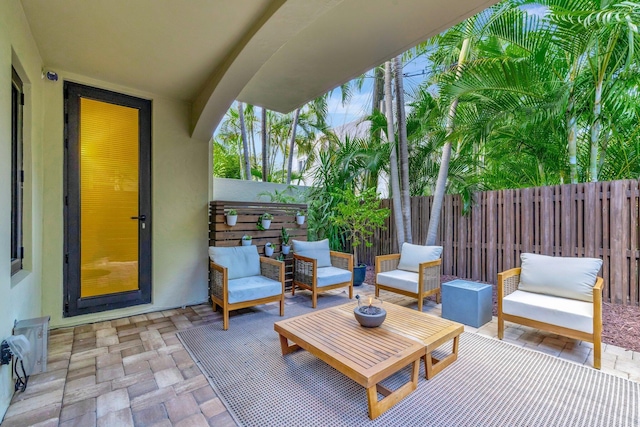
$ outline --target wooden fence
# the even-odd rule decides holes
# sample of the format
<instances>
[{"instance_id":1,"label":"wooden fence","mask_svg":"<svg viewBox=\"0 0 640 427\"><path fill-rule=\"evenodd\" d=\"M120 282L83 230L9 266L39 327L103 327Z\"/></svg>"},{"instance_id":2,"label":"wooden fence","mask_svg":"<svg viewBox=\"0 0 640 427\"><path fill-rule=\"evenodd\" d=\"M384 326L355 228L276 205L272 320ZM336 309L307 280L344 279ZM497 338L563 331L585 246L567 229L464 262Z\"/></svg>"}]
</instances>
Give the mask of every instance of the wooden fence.
<instances>
[{"instance_id":1,"label":"wooden fence","mask_svg":"<svg viewBox=\"0 0 640 427\"><path fill-rule=\"evenodd\" d=\"M640 258L640 186L637 180L616 181L484 192L476 194L475 203L465 216L460 196L447 196L444 201L436 243L443 246L443 274L495 283L499 272L520 265L519 254L525 252L568 257L595 257L604 259L600 274L605 278L604 301L627 305L640 305L640 276L638 271ZM376 255L398 252L392 217L387 220L387 230L378 230L373 240L373 248L359 248L359 259L372 265ZM413 197L411 206L413 243L425 244L432 202L432 197ZM391 209L391 200L384 200L383 204Z\"/></svg>"},{"instance_id":2,"label":"wooden fence","mask_svg":"<svg viewBox=\"0 0 640 427\"><path fill-rule=\"evenodd\" d=\"M257 246L260 255L264 255L265 243L270 242L277 247L272 258L278 258L281 253L281 232L283 228L287 229L291 239L307 241L307 222L301 225L297 225L295 215L297 210L307 210L307 204L292 204L257 202L211 201L209 208L209 246L240 246L242 237L246 235L252 236L252 244ZM259 230L257 224L262 214L267 212L273 215L271 226L268 230ZM292 280L292 265L291 254L285 257L285 278L286 286L289 287ZM237 224L233 226L227 225L225 215L231 209L236 209L238 216Z\"/></svg>"}]
</instances>

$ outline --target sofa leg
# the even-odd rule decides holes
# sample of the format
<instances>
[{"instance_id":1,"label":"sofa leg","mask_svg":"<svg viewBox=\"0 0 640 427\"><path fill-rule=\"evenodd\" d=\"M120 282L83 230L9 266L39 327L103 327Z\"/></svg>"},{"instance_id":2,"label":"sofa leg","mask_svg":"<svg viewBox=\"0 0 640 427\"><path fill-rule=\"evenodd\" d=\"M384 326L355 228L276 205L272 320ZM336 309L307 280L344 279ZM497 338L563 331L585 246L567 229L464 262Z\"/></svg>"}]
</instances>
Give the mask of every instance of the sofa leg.
<instances>
[{"instance_id":1,"label":"sofa leg","mask_svg":"<svg viewBox=\"0 0 640 427\"><path fill-rule=\"evenodd\" d=\"M593 364L595 369L601 369L601 342L602 341L598 340L593 343L594 345L593 356L594 354L594 360Z\"/></svg>"},{"instance_id":2,"label":"sofa leg","mask_svg":"<svg viewBox=\"0 0 640 427\"><path fill-rule=\"evenodd\" d=\"M223 330L228 330L229 322L229 310L227 309L223 309Z\"/></svg>"},{"instance_id":3,"label":"sofa leg","mask_svg":"<svg viewBox=\"0 0 640 427\"><path fill-rule=\"evenodd\" d=\"M501 341L503 339L504 335L504 320L500 314L498 316L498 337Z\"/></svg>"}]
</instances>

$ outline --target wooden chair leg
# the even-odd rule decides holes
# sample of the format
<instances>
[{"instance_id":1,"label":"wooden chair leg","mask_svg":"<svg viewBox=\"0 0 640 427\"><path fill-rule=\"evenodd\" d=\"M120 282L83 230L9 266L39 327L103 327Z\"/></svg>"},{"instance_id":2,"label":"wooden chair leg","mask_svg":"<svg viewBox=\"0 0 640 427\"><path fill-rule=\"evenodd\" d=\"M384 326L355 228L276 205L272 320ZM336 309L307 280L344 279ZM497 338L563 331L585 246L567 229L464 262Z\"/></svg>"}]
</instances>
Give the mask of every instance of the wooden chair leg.
<instances>
[{"instance_id":1,"label":"wooden chair leg","mask_svg":"<svg viewBox=\"0 0 640 427\"><path fill-rule=\"evenodd\" d=\"M353 299L353 285L352 282L349 286L349 299Z\"/></svg>"},{"instance_id":2,"label":"wooden chair leg","mask_svg":"<svg viewBox=\"0 0 640 427\"><path fill-rule=\"evenodd\" d=\"M498 317L498 337L501 341L503 339L504 335L504 320L499 312Z\"/></svg>"},{"instance_id":3,"label":"wooden chair leg","mask_svg":"<svg viewBox=\"0 0 640 427\"><path fill-rule=\"evenodd\" d=\"M379 287L376 284L375 289L375 296L378 297L379 297L380 291Z\"/></svg>"},{"instance_id":4,"label":"wooden chair leg","mask_svg":"<svg viewBox=\"0 0 640 427\"><path fill-rule=\"evenodd\" d=\"M212 310L214 313L217 309L217 305L213 299L212 300Z\"/></svg>"},{"instance_id":5,"label":"wooden chair leg","mask_svg":"<svg viewBox=\"0 0 640 427\"><path fill-rule=\"evenodd\" d=\"M436 294L436 303L439 304L441 303L441 290L438 290Z\"/></svg>"},{"instance_id":6,"label":"wooden chair leg","mask_svg":"<svg viewBox=\"0 0 640 427\"><path fill-rule=\"evenodd\" d=\"M594 340L593 358L594 360L593 364L595 369L601 369L601 341L599 340Z\"/></svg>"},{"instance_id":7,"label":"wooden chair leg","mask_svg":"<svg viewBox=\"0 0 640 427\"><path fill-rule=\"evenodd\" d=\"M293 284L292 283L291 294L293 297L295 294L295 287L297 287Z\"/></svg>"},{"instance_id":8,"label":"wooden chair leg","mask_svg":"<svg viewBox=\"0 0 640 427\"><path fill-rule=\"evenodd\" d=\"M228 330L229 322L229 311L227 308L223 308L223 330Z\"/></svg>"},{"instance_id":9,"label":"wooden chair leg","mask_svg":"<svg viewBox=\"0 0 640 427\"><path fill-rule=\"evenodd\" d=\"M284 316L284 298L283 296L280 300L280 315L281 317Z\"/></svg>"},{"instance_id":10,"label":"wooden chair leg","mask_svg":"<svg viewBox=\"0 0 640 427\"><path fill-rule=\"evenodd\" d=\"M315 309L317 305L317 292L316 290L312 290L312 308L314 308Z\"/></svg>"},{"instance_id":11,"label":"wooden chair leg","mask_svg":"<svg viewBox=\"0 0 640 427\"><path fill-rule=\"evenodd\" d=\"M422 312L423 308L423 298L424 297L420 296L418 298L418 311Z\"/></svg>"}]
</instances>

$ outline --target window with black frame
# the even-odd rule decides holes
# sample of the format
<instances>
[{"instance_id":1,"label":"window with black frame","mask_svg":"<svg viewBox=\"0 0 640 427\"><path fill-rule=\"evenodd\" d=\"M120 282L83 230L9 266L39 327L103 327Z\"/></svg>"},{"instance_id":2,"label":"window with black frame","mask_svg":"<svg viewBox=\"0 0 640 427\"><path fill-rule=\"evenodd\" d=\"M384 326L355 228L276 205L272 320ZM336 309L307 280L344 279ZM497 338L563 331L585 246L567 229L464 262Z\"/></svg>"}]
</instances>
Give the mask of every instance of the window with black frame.
<instances>
[{"instance_id":1,"label":"window with black frame","mask_svg":"<svg viewBox=\"0 0 640 427\"><path fill-rule=\"evenodd\" d=\"M11 126L12 132L11 201L11 267L12 275L16 273L22 269L23 265L24 250L22 242L23 228L23 187L24 175L23 168L22 115L22 110L24 102L23 89L22 82L14 69L12 69L12 103Z\"/></svg>"}]
</instances>

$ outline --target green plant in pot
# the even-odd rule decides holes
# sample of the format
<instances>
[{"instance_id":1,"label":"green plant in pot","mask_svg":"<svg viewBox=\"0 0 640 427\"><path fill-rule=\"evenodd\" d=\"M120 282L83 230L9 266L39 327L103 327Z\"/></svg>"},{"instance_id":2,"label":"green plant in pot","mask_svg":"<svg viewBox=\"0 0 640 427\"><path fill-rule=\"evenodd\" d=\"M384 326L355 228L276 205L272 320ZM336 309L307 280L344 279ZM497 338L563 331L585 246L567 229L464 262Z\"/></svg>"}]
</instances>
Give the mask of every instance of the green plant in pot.
<instances>
[{"instance_id":1,"label":"green plant in pot","mask_svg":"<svg viewBox=\"0 0 640 427\"><path fill-rule=\"evenodd\" d=\"M252 236L248 235L244 235L241 240L242 247L243 246L250 246L252 243Z\"/></svg>"},{"instance_id":2,"label":"green plant in pot","mask_svg":"<svg viewBox=\"0 0 640 427\"><path fill-rule=\"evenodd\" d=\"M273 215L269 213L266 213L262 214L259 220L259 229L265 230L270 228L271 222L273 218Z\"/></svg>"},{"instance_id":3,"label":"green plant in pot","mask_svg":"<svg viewBox=\"0 0 640 427\"><path fill-rule=\"evenodd\" d=\"M265 245L265 256L270 257L273 255L275 247L275 245L270 242L267 242Z\"/></svg>"},{"instance_id":4,"label":"green plant in pot","mask_svg":"<svg viewBox=\"0 0 640 427\"><path fill-rule=\"evenodd\" d=\"M380 201L374 187L363 191L359 194L355 194L352 189L343 190L337 195L341 200L336 206L334 214L331 219L332 223L341 228L347 234L347 241L349 241L354 251L354 285L361 285L366 274L366 264L359 264L357 253L357 247L363 244L367 247L372 247L371 238L376 228L385 229L385 219L390 215L390 210L380 206Z\"/></svg>"},{"instance_id":5,"label":"green plant in pot","mask_svg":"<svg viewBox=\"0 0 640 427\"><path fill-rule=\"evenodd\" d=\"M290 245L290 236L287 229L282 227L281 231L282 249L282 254L286 255L289 254L291 246Z\"/></svg>"},{"instance_id":6,"label":"green plant in pot","mask_svg":"<svg viewBox=\"0 0 640 427\"><path fill-rule=\"evenodd\" d=\"M306 211L304 210L298 210L296 213L296 222L299 226L300 225L304 224L306 215Z\"/></svg>"},{"instance_id":7,"label":"green plant in pot","mask_svg":"<svg viewBox=\"0 0 640 427\"><path fill-rule=\"evenodd\" d=\"M238 214L237 216L237 212L235 209L231 209L227 212L226 217L226 221L227 225L231 226L235 226L237 222Z\"/></svg>"}]
</instances>

